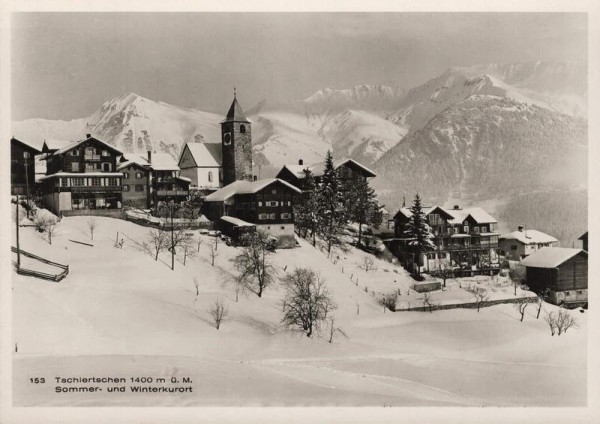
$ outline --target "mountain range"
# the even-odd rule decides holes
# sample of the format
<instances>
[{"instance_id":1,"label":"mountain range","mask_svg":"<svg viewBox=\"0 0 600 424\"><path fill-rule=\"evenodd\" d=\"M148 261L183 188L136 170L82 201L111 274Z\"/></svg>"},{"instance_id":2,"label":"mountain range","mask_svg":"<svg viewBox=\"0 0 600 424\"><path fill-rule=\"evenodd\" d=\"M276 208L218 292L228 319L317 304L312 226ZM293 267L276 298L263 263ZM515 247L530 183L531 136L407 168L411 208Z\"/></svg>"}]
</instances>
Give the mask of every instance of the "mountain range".
<instances>
[{"instance_id":1,"label":"mountain range","mask_svg":"<svg viewBox=\"0 0 600 424\"><path fill-rule=\"evenodd\" d=\"M499 65L493 64L450 68L439 76L411 89L373 85L362 85L347 89L322 89L302 101L279 103L264 100L246 109L252 124L255 163L262 176L269 176L280 166L303 159L306 164L320 162L329 148L338 157L349 157L357 160L379 173L373 183L387 207L393 211L418 191L430 203L488 203L488 209L505 217L505 227L514 227L506 208L512 198L535 192L539 201L540 191L556 198L560 193L587 189L587 64L574 62L529 62ZM220 122L224 115L178 107L129 93L106 102L90 116L69 121L30 119L13 123L13 135L40 146L46 138L80 139L88 132L128 152L162 151L177 157L184 142L194 141L220 143ZM572 237L587 224L582 224L564 237Z\"/></svg>"}]
</instances>

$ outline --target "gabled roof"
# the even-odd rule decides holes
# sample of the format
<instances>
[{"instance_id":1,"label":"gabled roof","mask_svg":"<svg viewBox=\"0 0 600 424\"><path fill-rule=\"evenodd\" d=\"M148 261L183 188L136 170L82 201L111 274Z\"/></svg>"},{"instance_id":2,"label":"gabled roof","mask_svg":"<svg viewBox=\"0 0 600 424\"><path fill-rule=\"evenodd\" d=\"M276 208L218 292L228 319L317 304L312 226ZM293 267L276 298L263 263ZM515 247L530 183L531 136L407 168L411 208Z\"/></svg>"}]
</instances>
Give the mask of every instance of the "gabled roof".
<instances>
[{"instance_id":1,"label":"gabled roof","mask_svg":"<svg viewBox=\"0 0 600 424\"><path fill-rule=\"evenodd\" d=\"M118 154L124 154L120 150L109 144L95 137L91 137L75 142L70 143L64 147L61 148L53 153L55 155L60 155L65 153L78 147L82 144L90 140L94 140L94 141L98 142L107 148L114 151Z\"/></svg>"},{"instance_id":2,"label":"gabled roof","mask_svg":"<svg viewBox=\"0 0 600 424\"><path fill-rule=\"evenodd\" d=\"M352 164L357 167L360 168L367 177L375 177L376 175L373 171L368 168L357 161L353 159L345 158L338 160L334 160L334 165L335 169L337 169L342 166L348 164Z\"/></svg>"},{"instance_id":3,"label":"gabled roof","mask_svg":"<svg viewBox=\"0 0 600 424\"><path fill-rule=\"evenodd\" d=\"M13 137L11 138L11 142L16 142L21 144L27 148L33 151L37 154L40 154L41 152L38 148L33 146L28 143Z\"/></svg>"},{"instance_id":4,"label":"gabled roof","mask_svg":"<svg viewBox=\"0 0 600 424\"><path fill-rule=\"evenodd\" d=\"M50 152L58 150L63 148L75 142L71 141L52 139L45 139L42 148L43 151L48 151Z\"/></svg>"},{"instance_id":5,"label":"gabled roof","mask_svg":"<svg viewBox=\"0 0 600 424\"><path fill-rule=\"evenodd\" d=\"M526 245L540 243L553 243L559 241L555 238L538 230L526 230L520 231L519 230L500 236L500 240L504 239L509 240L516 240Z\"/></svg>"},{"instance_id":6,"label":"gabled roof","mask_svg":"<svg viewBox=\"0 0 600 424\"><path fill-rule=\"evenodd\" d=\"M588 231L587 231L579 237L578 240L587 240L588 238Z\"/></svg>"},{"instance_id":7,"label":"gabled roof","mask_svg":"<svg viewBox=\"0 0 600 424\"><path fill-rule=\"evenodd\" d=\"M199 143L195 142L193 143L186 143L180 155L178 162L180 164L186 148L188 149L197 167L222 167L222 147L220 143Z\"/></svg>"},{"instance_id":8,"label":"gabled roof","mask_svg":"<svg viewBox=\"0 0 600 424\"><path fill-rule=\"evenodd\" d=\"M461 224L467 217L471 216L476 223L480 224L493 223L497 223L497 220L490 215L483 209L479 207L473 207L475 208L459 209L449 209L445 210L454 218L448 222L454 224Z\"/></svg>"},{"instance_id":9,"label":"gabled roof","mask_svg":"<svg viewBox=\"0 0 600 424\"><path fill-rule=\"evenodd\" d=\"M158 171L176 171L180 170L180 169L176 162L170 154L166 153L154 153L151 157L151 161L149 165L153 170Z\"/></svg>"},{"instance_id":10,"label":"gabled roof","mask_svg":"<svg viewBox=\"0 0 600 424\"><path fill-rule=\"evenodd\" d=\"M144 165L138 162L134 161L126 161L124 162L120 162L117 166L117 171L119 171L128 167L131 165L133 165L146 171L149 171L149 167L148 165Z\"/></svg>"},{"instance_id":11,"label":"gabled roof","mask_svg":"<svg viewBox=\"0 0 600 424\"><path fill-rule=\"evenodd\" d=\"M231 122L239 122L250 123L247 119L243 110L237 101L237 99L234 95L234 99L227 114L225 119L220 123Z\"/></svg>"},{"instance_id":12,"label":"gabled roof","mask_svg":"<svg viewBox=\"0 0 600 424\"><path fill-rule=\"evenodd\" d=\"M220 219L224 221L232 224L239 227L256 227L256 225L242 220L241 219L229 216L222 216Z\"/></svg>"},{"instance_id":13,"label":"gabled roof","mask_svg":"<svg viewBox=\"0 0 600 424\"><path fill-rule=\"evenodd\" d=\"M285 168L286 169L297 177L301 179L305 177L304 169L305 170L309 169L312 173L313 170L311 166L305 165L292 164L288 165L284 165L282 169L282 170L278 171L280 172Z\"/></svg>"},{"instance_id":14,"label":"gabled roof","mask_svg":"<svg viewBox=\"0 0 600 424\"><path fill-rule=\"evenodd\" d=\"M581 249L554 247L545 247L528 256L520 262L521 264L528 267L543 268L554 268L559 266L568 260L580 253L584 253L587 258L587 252Z\"/></svg>"},{"instance_id":15,"label":"gabled roof","mask_svg":"<svg viewBox=\"0 0 600 424\"><path fill-rule=\"evenodd\" d=\"M305 178L304 170L308 169L312 172L313 176L318 177L324 175L324 163L320 162L311 165L307 165L289 164L283 166L283 168L287 168L291 172L298 178ZM367 177L375 177L376 175L374 172L354 159L342 158L344 159L335 160L333 161L334 169L338 170L337 169L342 166L347 164L351 164L361 169Z\"/></svg>"},{"instance_id":16,"label":"gabled roof","mask_svg":"<svg viewBox=\"0 0 600 424\"><path fill-rule=\"evenodd\" d=\"M263 179L251 182L249 181L236 181L224 187L209 195L205 199L206 202L211 202L224 201L237 194L245 194L256 193L276 182L279 182L297 193L302 193L301 190L285 181L277 178L269 178L267 179Z\"/></svg>"}]
</instances>

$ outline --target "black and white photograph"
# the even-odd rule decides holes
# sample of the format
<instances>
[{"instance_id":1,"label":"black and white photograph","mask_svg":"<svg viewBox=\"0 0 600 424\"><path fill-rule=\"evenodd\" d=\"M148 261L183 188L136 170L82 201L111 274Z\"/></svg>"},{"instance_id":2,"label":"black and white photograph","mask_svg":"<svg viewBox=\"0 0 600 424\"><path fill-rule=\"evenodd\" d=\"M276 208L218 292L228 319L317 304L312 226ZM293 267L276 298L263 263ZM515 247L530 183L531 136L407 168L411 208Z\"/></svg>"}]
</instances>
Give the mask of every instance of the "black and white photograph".
<instances>
[{"instance_id":1,"label":"black and white photograph","mask_svg":"<svg viewBox=\"0 0 600 424\"><path fill-rule=\"evenodd\" d=\"M119 415L113 407L140 407L146 418L132 417L129 422L160 422L151 410L203 411L283 408L279 422L292 422L291 411L312 409L310 422L335 422L335 411L383 411L389 423L409 416L417 423L457 419L453 412L487 414L486 422L539 422L535 411L544 411L546 422L593 422L598 321L589 300L595 292L588 240L597 220L592 201L595 143L591 130L598 76L596 57L598 21L585 2L571 10L486 11L320 10L190 10L102 10L11 10L3 14L9 52L1 58L8 81L1 106L5 115L3 167L2 380L6 422L27 422L27 415L71 422L63 412L75 407L83 422L126 422L92 417L96 406Z\"/></svg>"}]
</instances>

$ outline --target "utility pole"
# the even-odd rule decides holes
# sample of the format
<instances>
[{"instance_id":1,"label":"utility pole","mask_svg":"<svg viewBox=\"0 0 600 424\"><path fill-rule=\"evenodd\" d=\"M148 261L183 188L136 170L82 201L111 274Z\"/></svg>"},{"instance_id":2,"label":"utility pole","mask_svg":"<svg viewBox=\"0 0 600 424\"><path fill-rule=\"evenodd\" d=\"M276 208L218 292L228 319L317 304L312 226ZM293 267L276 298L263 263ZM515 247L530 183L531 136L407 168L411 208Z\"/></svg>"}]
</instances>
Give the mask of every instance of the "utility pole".
<instances>
[{"instance_id":1,"label":"utility pole","mask_svg":"<svg viewBox=\"0 0 600 424\"><path fill-rule=\"evenodd\" d=\"M29 191L28 170L28 162L29 154L30 153L26 152L24 153L25 157L24 166L25 167L26 187L26 197L27 207L26 209L27 213L27 217L29 220L30 216Z\"/></svg>"},{"instance_id":2,"label":"utility pole","mask_svg":"<svg viewBox=\"0 0 600 424\"><path fill-rule=\"evenodd\" d=\"M20 195L16 194L17 201L16 202L16 238L17 258L17 269L20 268L20 262L21 264L20 257L20 253L19 232L19 196Z\"/></svg>"},{"instance_id":3,"label":"utility pole","mask_svg":"<svg viewBox=\"0 0 600 424\"><path fill-rule=\"evenodd\" d=\"M174 227L173 220L174 206L174 202L171 200L169 203L170 214L171 222L171 246L172 266L172 270L174 270L175 251L174 240Z\"/></svg>"}]
</instances>

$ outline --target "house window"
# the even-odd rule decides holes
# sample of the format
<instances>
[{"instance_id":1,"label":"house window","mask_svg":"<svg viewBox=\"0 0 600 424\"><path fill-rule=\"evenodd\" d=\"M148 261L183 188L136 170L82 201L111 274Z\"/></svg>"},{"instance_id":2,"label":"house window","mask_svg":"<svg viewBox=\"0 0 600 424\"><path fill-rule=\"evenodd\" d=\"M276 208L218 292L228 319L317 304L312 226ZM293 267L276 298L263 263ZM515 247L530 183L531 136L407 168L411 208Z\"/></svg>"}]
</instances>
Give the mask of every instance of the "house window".
<instances>
[{"instance_id":1,"label":"house window","mask_svg":"<svg viewBox=\"0 0 600 424\"><path fill-rule=\"evenodd\" d=\"M229 133L225 133L223 138L224 144L225 145L230 145L231 143L231 134Z\"/></svg>"},{"instance_id":2,"label":"house window","mask_svg":"<svg viewBox=\"0 0 600 424\"><path fill-rule=\"evenodd\" d=\"M282 213L281 215L281 219L289 219L291 218L291 214L289 213Z\"/></svg>"},{"instance_id":3,"label":"house window","mask_svg":"<svg viewBox=\"0 0 600 424\"><path fill-rule=\"evenodd\" d=\"M269 219L273 219L272 220L276 219L276 215L275 213L271 213L270 215L269 213Z\"/></svg>"},{"instance_id":4,"label":"house window","mask_svg":"<svg viewBox=\"0 0 600 424\"><path fill-rule=\"evenodd\" d=\"M454 234L458 234L459 233L459 229L460 228L456 227L454 229Z\"/></svg>"},{"instance_id":5,"label":"house window","mask_svg":"<svg viewBox=\"0 0 600 424\"><path fill-rule=\"evenodd\" d=\"M463 227L464 233L469 233L469 227L470 226L466 225Z\"/></svg>"},{"instance_id":6,"label":"house window","mask_svg":"<svg viewBox=\"0 0 600 424\"><path fill-rule=\"evenodd\" d=\"M209 171L208 174L208 182L212 182L213 180L213 176L212 171Z\"/></svg>"},{"instance_id":7,"label":"house window","mask_svg":"<svg viewBox=\"0 0 600 424\"><path fill-rule=\"evenodd\" d=\"M278 206L278 201L267 201L265 206L274 207Z\"/></svg>"},{"instance_id":8,"label":"house window","mask_svg":"<svg viewBox=\"0 0 600 424\"><path fill-rule=\"evenodd\" d=\"M269 215L265 213L262 213L258 215L258 219L261 220L267 220L269 216Z\"/></svg>"},{"instance_id":9,"label":"house window","mask_svg":"<svg viewBox=\"0 0 600 424\"><path fill-rule=\"evenodd\" d=\"M448 235L452 234L452 228L448 227L447 230L447 234L450 234Z\"/></svg>"},{"instance_id":10,"label":"house window","mask_svg":"<svg viewBox=\"0 0 600 424\"><path fill-rule=\"evenodd\" d=\"M245 133L246 131L245 125L240 125L240 133Z\"/></svg>"},{"instance_id":11,"label":"house window","mask_svg":"<svg viewBox=\"0 0 600 424\"><path fill-rule=\"evenodd\" d=\"M481 228L481 232L483 233L487 232L487 228L486 226L482 226Z\"/></svg>"},{"instance_id":12,"label":"house window","mask_svg":"<svg viewBox=\"0 0 600 424\"><path fill-rule=\"evenodd\" d=\"M219 181L222 182L223 180L223 171L221 170L219 170Z\"/></svg>"},{"instance_id":13,"label":"house window","mask_svg":"<svg viewBox=\"0 0 600 424\"><path fill-rule=\"evenodd\" d=\"M263 206L262 201L258 201L258 207L262 207Z\"/></svg>"},{"instance_id":14,"label":"house window","mask_svg":"<svg viewBox=\"0 0 600 424\"><path fill-rule=\"evenodd\" d=\"M105 172L110 172L111 170L111 163L105 163L107 162L103 163L102 164L102 171Z\"/></svg>"},{"instance_id":15,"label":"house window","mask_svg":"<svg viewBox=\"0 0 600 424\"><path fill-rule=\"evenodd\" d=\"M138 192L143 192L144 190L144 186L142 185L135 185L135 191Z\"/></svg>"},{"instance_id":16,"label":"house window","mask_svg":"<svg viewBox=\"0 0 600 424\"><path fill-rule=\"evenodd\" d=\"M108 186L118 186L118 179L114 177L110 177L109 179L108 177Z\"/></svg>"},{"instance_id":17,"label":"house window","mask_svg":"<svg viewBox=\"0 0 600 424\"><path fill-rule=\"evenodd\" d=\"M581 290L577 290L576 293L579 294L583 294L583 291Z\"/></svg>"},{"instance_id":18,"label":"house window","mask_svg":"<svg viewBox=\"0 0 600 424\"><path fill-rule=\"evenodd\" d=\"M123 185L123 190L124 192L128 192L129 190L129 185Z\"/></svg>"},{"instance_id":19,"label":"house window","mask_svg":"<svg viewBox=\"0 0 600 424\"><path fill-rule=\"evenodd\" d=\"M516 251L518 247L517 245L511 245L511 249L512 251Z\"/></svg>"},{"instance_id":20,"label":"house window","mask_svg":"<svg viewBox=\"0 0 600 424\"><path fill-rule=\"evenodd\" d=\"M272 189L271 192L272 194L276 194L277 193L276 189Z\"/></svg>"},{"instance_id":21,"label":"house window","mask_svg":"<svg viewBox=\"0 0 600 424\"><path fill-rule=\"evenodd\" d=\"M288 200L287 202L287 206L291 206L291 201Z\"/></svg>"},{"instance_id":22,"label":"house window","mask_svg":"<svg viewBox=\"0 0 600 424\"><path fill-rule=\"evenodd\" d=\"M92 178L92 186L100 186L101 184L101 179L97 177L93 177L95 178Z\"/></svg>"},{"instance_id":23,"label":"house window","mask_svg":"<svg viewBox=\"0 0 600 424\"><path fill-rule=\"evenodd\" d=\"M77 156L79 155L79 151L78 149L74 149L70 151L70 155L73 156Z\"/></svg>"},{"instance_id":24,"label":"house window","mask_svg":"<svg viewBox=\"0 0 600 424\"><path fill-rule=\"evenodd\" d=\"M109 156L109 152L106 150L102 150L102 156L106 157Z\"/></svg>"},{"instance_id":25,"label":"house window","mask_svg":"<svg viewBox=\"0 0 600 424\"><path fill-rule=\"evenodd\" d=\"M72 162L71 165L71 171L74 172L79 172L80 170L79 163L77 162Z\"/></svg>"},{"instance_id":26,"label":"house window","mask_svg":"<svg viewBox=\"0 0 600 424\"><path fill-rule=\"evenodd\" d=\"M23 158L28 159L30 156L30 152L24 151L23 154Z\"/></svg>"},{"instance_id":27,"label":"house window","mask_svg":"<svg viewBox=\"0 0 600 424\"><path fill-rule=\"evenodd\" d=\"M140 179L144 177L143 176L141 172L136 172L136 179Z\"/></svg>"},{"instance_id":28,"label":"house window","mask_svg":"<svg viewBox=\"0 0 600 424\"><path fill-rule=\"evenodd\" d=\"M124 173L124 178L127 179L131 178L130 177L130 174L127 172Z\"/></svg>"},{"instance_id":29,"label":"house window","mask_svg":"<svg viewBox=\"0 0 600 424\"><path fill-rule=\"evenodd\" d=\"M480 227L476 226L473 228L475 233L479 233L479 228Z\"/></svg>"},{"instance_id":30,"label":"house window","mask_svg":"<svg viewBox=\"0 0 600 424\"><path fill-rule=\"evenodd\" d=\"M84 179L82 178L71 178L73 187L77 187L84 186Z\"/></svg>"},{"instance_id":31,"label":"house window","mask_svg":"<svg viewBox=\"0 0 600 424\"><path fill-rule=\"evenodd\" d=\"M569 291L565 291L564 293L567 297L568 295L569 297L570 293Z\"/></svg>"}]
</instances>

